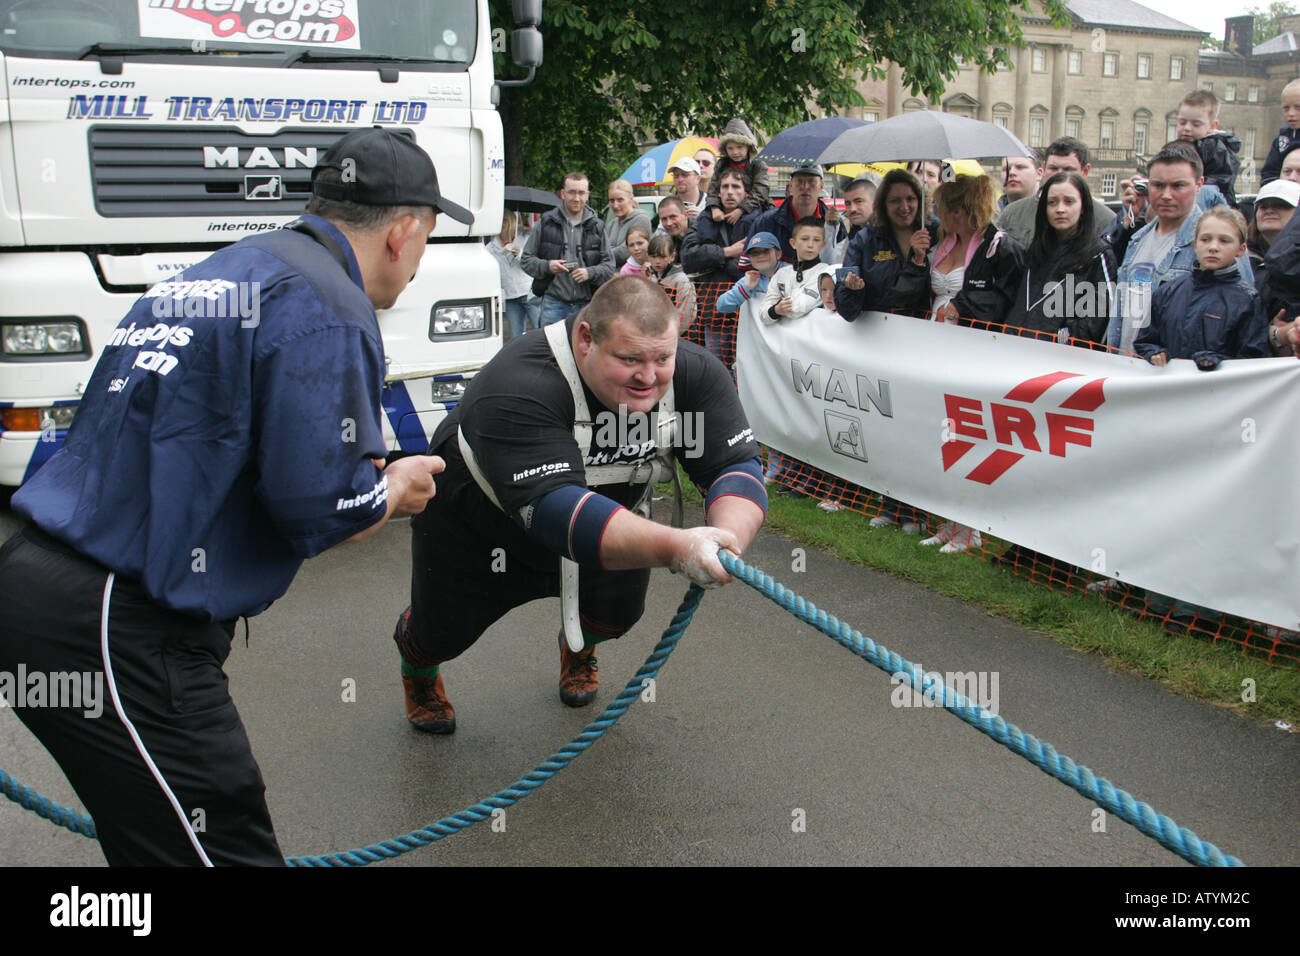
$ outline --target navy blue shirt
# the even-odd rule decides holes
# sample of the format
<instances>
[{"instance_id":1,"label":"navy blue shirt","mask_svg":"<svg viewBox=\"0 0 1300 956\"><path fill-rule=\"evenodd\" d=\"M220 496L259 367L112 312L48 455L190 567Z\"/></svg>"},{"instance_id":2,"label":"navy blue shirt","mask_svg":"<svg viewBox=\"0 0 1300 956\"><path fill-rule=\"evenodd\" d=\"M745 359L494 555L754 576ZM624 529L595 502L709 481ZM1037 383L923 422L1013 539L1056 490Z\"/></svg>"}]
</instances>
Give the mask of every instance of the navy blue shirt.
<instances>
[{"instance_id":1,"label":"navy blue shirt","mask_svg":"<svg viewBox=\"0 0 1300 956\"><path fill-rule=\"evenodd\" d=\"M346 265L310 235L285 228L242 240L148 290L133 306L103 349L63 448L13 497L12 506L58 540L140 585L153 600L166 607L216 621L260 612L285 592L302 561L380 521L386 512L387 481L371 459L386 456L379 411L385 364L378 324L351 247L339 229L317 216L303 216L303 221L333 239Z\"/></svg>"}]
</instances>

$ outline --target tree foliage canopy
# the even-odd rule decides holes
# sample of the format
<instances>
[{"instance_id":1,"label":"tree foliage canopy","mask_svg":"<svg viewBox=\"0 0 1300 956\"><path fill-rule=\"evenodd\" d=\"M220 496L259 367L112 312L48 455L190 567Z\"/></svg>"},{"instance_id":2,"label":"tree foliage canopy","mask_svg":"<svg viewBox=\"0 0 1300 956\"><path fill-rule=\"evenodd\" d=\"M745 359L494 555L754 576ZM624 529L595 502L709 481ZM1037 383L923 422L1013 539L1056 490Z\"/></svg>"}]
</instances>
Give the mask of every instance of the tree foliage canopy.
<instances>
[{"instance_id":1,"label":"tree foliage canopy","mask_svg":"<svg viewBox=\"0 0 1300 956\"><path fill-rule=\"evenodd\" d=\"M1257 45L1277 36L1282 32L1280 22L1283 17L1294 15L1297 11L1291 2L1272 2L1266 7L1259 7L1248 9L1246 13L1255 17L1253 43Z\"/></svg>"},{"instance_id":2,"label":"tree foliage canopy","mask_svg":"<svg viewBox=\"0 0 1300 956\"><path fill-rule=\"evenodd\" d=\"M936 100L962 63L990 70L1011 65L1009 51L1023 39L1019 16L1038 15L1026 0L769 0L600 0L546 0L542 27L546 59L530 86L502 90L502 110L507 132L507 179L547 188L571 168L587 171L596 190L620 173L638 155L637 141L664 141L688 134L717 135L730 117L741 115L752 127L773 133L812 116L809 105L830 114L864 103L856 88L860 76L882 76L889 60L900 64L904 87ZM494 27L512 27L510 0L490 0ZM1070 22L1062 0L1043 0L1039 4L1059 27ZM518 76L507 54L497 54L497 76Z\"/></svg>"}]
</instances>

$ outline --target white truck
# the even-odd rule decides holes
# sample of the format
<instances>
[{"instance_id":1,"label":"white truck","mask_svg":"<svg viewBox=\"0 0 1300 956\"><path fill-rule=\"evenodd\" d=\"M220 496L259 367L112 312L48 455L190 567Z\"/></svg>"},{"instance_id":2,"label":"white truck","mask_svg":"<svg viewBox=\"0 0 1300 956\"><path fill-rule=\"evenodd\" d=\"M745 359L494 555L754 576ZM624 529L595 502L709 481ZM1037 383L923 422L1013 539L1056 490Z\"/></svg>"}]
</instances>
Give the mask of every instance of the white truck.
<instances>
[{"instance_id":1,"label":"white truck","mask_svg":"<svg viewBox=\"0 0 1300 956\"><path fill-rule=\"evenodd\" d=\"M441 216L419 271L395 308L378 313L388 365L383 404L390 451L423 451L436 424L461 395L467 378L501 347L502 309L498 268L482 242L501 228L505 153L495 87L487 0L0 0L0 485L18 486L60 447L101 349L120 318L143 291L231 241L284 224L304 209L315 159L341 134L361 126L380 125L408 131L432 157L443 193L475 213L471 227ZM541 59L540 0L515 0L515 61L531 73Z\"/></svg>"}]
</instances>

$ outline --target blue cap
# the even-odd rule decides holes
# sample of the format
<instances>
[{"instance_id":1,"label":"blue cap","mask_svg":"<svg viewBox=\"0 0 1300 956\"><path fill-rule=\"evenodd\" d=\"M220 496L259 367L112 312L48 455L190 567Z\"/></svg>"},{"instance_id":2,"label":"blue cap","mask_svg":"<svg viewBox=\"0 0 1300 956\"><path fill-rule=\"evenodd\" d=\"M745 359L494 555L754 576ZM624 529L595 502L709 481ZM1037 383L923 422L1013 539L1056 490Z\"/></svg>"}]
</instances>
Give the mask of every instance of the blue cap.
<instances>
[{"instance_id":1,"label":"blue cap","mask_svg":"<svg viewBox=\"0 0 1300 956\"><path fill-rule=\"evenodd\" d=\"M779 241L771 232L763 231L755 234L750 238L745 248L746 253L755 249L767 248L776 249L780 248Z\"/></svg>"}]
</instances>

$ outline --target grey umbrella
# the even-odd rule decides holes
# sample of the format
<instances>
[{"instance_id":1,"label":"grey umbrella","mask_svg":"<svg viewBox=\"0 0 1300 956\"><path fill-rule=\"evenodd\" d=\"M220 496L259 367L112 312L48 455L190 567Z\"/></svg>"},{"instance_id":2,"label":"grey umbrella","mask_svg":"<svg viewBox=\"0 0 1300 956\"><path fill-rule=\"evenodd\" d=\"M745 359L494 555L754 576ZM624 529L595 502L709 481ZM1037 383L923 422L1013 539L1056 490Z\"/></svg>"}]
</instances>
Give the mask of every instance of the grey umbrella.
<instances>
[{"instance_id":1,"label":"grey umbrella","mask_svg":"<svg viewBox=\"0 0 1300 956\"><path fill-rule=\"evenodd\" d=\"M1010 156L1034 156L1033 151L1006 128L953 114L929 110L918 110L844 132L832 141L818 156L821 165L916 160L968 159Z\"/></svg>"},{"instance_id":2,"label":"grey umbrella","mask_svg":"<svg viewBox=\"0 0 1300 956\"><path fill-rule=\"evenodd\" d=\"M543 213L560 205L560 198L554 193L528 187L514 186L505 186L504 208L523 211Z\"/></svg>"}]
</instances>

